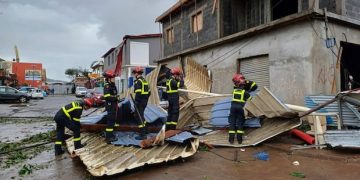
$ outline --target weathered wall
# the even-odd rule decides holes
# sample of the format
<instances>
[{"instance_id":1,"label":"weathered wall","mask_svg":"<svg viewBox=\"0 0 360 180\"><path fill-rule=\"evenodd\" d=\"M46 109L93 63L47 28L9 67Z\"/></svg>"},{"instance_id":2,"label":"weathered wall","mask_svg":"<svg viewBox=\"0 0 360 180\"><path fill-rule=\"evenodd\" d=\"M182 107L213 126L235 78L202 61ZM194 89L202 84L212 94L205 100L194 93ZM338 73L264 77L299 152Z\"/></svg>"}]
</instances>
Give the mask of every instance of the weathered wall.
<instances>
[{"instance_id":1,"label":"weathered wall","mask_svg":"<svg viewBox=\"0 0 360 180\"><path fill-rule=\"evenodd\" d=\"M304 22L260 34L254 37L250 37L236 42L191 55L192 58L203 64L207 64L209 69L211 69L213 83L212 92L217 93L231 93L233 86L231 79L237 69L236 65L238 59L261 55L268 54L269 58L270 88L277 96L286 102L299 104L303 104L303 95L311 93L311 86L306 82L311 82L312 75L311 64L309 58L313 41L312 34L312 30L308 22ZM246 77L250 79L251 77Z\"/></svg>"},{"instance_id":2,"label":"weathered wall","mask_svg":"<svg viewBox=\"0 0 360 180\"><path fill-rule=\"evenodd\" d=\"M336 13L336 0L319 0L319 8L322 9L327 8L327 11L331 12Z\"/></svg>"},{"instance_id":3,"label":"weathered wall","mask_svg":"<svg viewBox=\"0 0 360 180\"><path fill-rule=\"evenodd\" d=\"M231 79L237 68L237 60L243 58L266 54L269 58L270 88L273 93L282 100L288 103L304 105L304 95L323 94L331 94L331 88L334 75L334 63L336 63L336 58L329 49L325 48L324 37L325 39L324 23L315 19L312 23L306 21L280 28L260 34L254 37L250 37L231 43L221 45L215 48L210 48L206 50L188 55L201 64L206 65L211 70L213 83L212 92L217 93L230 93L232 89L232 84ZM349 42L360 44L360 30L341 25L330 23L331 34L337 39L337 44L344 39L344 32ZM338 53L335 47L334 52ZM181 58L186 59L186 56ZM338 88L340 83L337 83Z\"/></svg>"},{"instance_id":4,"label":"weathered wall","mask_svg":"<svg viewBox=\"0 0 360 180\"><path fill-rule=\"evenodd\" d=\"M326 48L324 41L326 37L325 28L325 24L323 21L315 20L314 23L314 31L316 31L318 35L315 34L314 37L317 41L314 41L314 46L311 57L313 66L313 74L314 78L312 82L313 89L312 90L313 94L331 94L332 91L333 81L336 85L336 89L334 89L333 93L340 91L340 72L336 68L336 63L337 57L332 53L330 49ZM336 42L339 47L341 41L347 41L351 43L360 44L360 29L334 23L333 24L330 20L329 25L329 37L336 37ZM338 52L338 47L334 47L333 50L337 55ZM334 81L334 75L336 76Z\"/></svg>"},{"instance_id":5,"label":"weathered wall","mask_svg":"<svg viewBox=\"0 0 360 180\"><path fill-rule=\"evenodd\" d=\"M344 2L343 6L344 8L343 13L344 13L343 15L350 17L354 19L360 20L360 1L358 0L343 0Z\"/></svg>"},{"instance_id":6,"label":"weathered wall","mask_svg":"<svg viewBox=\"0 0 360 180\"><path fill-rule=\"evenodd\" d=\"M132 39L128 39L128 41L127 41L124 53L125 53L123 59L124 57L123 65L130 65L130 42L137 42L148 43L149 45L149 65L154 65L156 64L154 61L159 59L161 56L161 52L160 43L161 39L160 37L158 38L146 38Z\"/></svg>"},{"instance_id":7,"label":"weathered wall","mask_svg":"<svg viewBox=\"0 0 360 180\"><path fill-rule=\"evenodd\" d=\"M181 51L181 50L197 46L218 38L217 23L217 10L212 15L212 9L213 1L205 0L197 0L196 2L189 5L183 5L182 12L178 12L171 15L171 20L170 17L163 20L164 44L164 54L165 56ZM193 33L191 29L191 18L194 13L198 11L198 10L202 10L203 14L203 29L196 33ZM175 42L171 44L166 43L166 30L173 25L174 29Z\"/></svg>"}]
</instances>

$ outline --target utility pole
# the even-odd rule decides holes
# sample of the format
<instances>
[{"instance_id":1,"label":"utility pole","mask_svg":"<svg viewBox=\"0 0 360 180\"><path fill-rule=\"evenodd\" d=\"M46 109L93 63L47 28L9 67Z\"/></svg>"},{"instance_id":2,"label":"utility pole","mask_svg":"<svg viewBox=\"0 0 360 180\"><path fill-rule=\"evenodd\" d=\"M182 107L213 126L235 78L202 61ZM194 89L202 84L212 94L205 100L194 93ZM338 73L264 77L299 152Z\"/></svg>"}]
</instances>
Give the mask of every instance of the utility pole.
<instances>
[{"instance_id":1,"label":"utility pole","mask_svg":"<svg viewBox=\"0 0 360 180\"><path fill-rule=\"evenodd\" d=\"M33 78L32 82L32 86L35 87L34 82L34 77L35 69L35 65L34 64L32 65L33 69L32 74Z\"/></svg>"}]
</instances>

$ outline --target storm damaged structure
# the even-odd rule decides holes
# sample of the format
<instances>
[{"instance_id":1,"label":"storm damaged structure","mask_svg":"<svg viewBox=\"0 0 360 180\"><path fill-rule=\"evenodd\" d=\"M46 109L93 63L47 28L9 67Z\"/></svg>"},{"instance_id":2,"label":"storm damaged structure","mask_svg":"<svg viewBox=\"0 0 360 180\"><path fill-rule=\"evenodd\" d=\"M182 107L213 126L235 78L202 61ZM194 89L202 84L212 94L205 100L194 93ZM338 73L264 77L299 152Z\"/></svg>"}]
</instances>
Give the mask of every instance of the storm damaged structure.
<instances>
[{"instance_id":1,"label":"storm damaged structure","mask_svg":"<svg viewBox=\"0 0 360 180\"><path fill-rule=\"evenodd\" d=\"M265 86L285 102L293 104L304 105L304 96L316 94L335 94L340 91L348 89L351 83L350 74L356 83L360 81L359 67L360 63L354 60L354 56L359 56L360 48L360 1L346 0L295 0L291 1L273 0L180 0L155 20L162 24L163 36L163 47L164 57L157 62L161 64L166 64L170 67L182 65L187 58L191 58L208 69L211 76L212 85L211 92L216 93L230 93L232 88L231 76L236 72L241 72L248 78L257 82L260 87ZM352 89L360 86L352 84Z\"/></svg>"}]
</instances>

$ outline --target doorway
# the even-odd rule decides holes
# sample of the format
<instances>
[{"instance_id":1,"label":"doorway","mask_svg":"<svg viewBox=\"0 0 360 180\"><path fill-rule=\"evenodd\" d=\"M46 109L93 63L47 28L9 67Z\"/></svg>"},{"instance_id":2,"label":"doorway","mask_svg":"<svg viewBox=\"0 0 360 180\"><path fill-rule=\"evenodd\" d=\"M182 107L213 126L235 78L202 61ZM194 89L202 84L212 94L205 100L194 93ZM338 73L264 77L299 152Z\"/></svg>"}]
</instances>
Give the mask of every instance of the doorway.
<instances>
[{"instance_id":1,"label":"doorway","mask_svg":"<svg viewBox=\"0 0 360 180\"><path fill-rule=\"evenodd\" d=\"M341 55L341 72L340 70L341 76L341 91L358 88L360 88L360 44L356 44L345 42L340 42L340 44L343 49Z\"/></svg>"}]
</instances>

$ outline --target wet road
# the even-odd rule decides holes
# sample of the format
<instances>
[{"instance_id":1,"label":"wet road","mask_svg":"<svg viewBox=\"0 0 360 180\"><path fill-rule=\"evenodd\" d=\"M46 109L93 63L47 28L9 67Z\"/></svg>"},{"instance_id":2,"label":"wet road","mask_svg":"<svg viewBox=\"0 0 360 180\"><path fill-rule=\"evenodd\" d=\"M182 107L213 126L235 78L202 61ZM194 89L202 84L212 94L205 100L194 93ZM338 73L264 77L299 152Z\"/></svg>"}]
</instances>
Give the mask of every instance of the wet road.
<instances>
[{"instance_id":1,"label":"wet road","mask_svg":"<svg viewBox=\"0 0 360 180\"><path fill-rule=\"evenodd\" d=\"M18 103L1 103L0 106L0 116L3 117L7 117L5 116L12 117L50 117L54 116L57 111L61 108L61 106L65 105L76 99L78 99L74 96L48 96L41 100L42 99L36 100L38 99L32 99L27 103L22 104Z\"/></svg>"}]
</instances>

